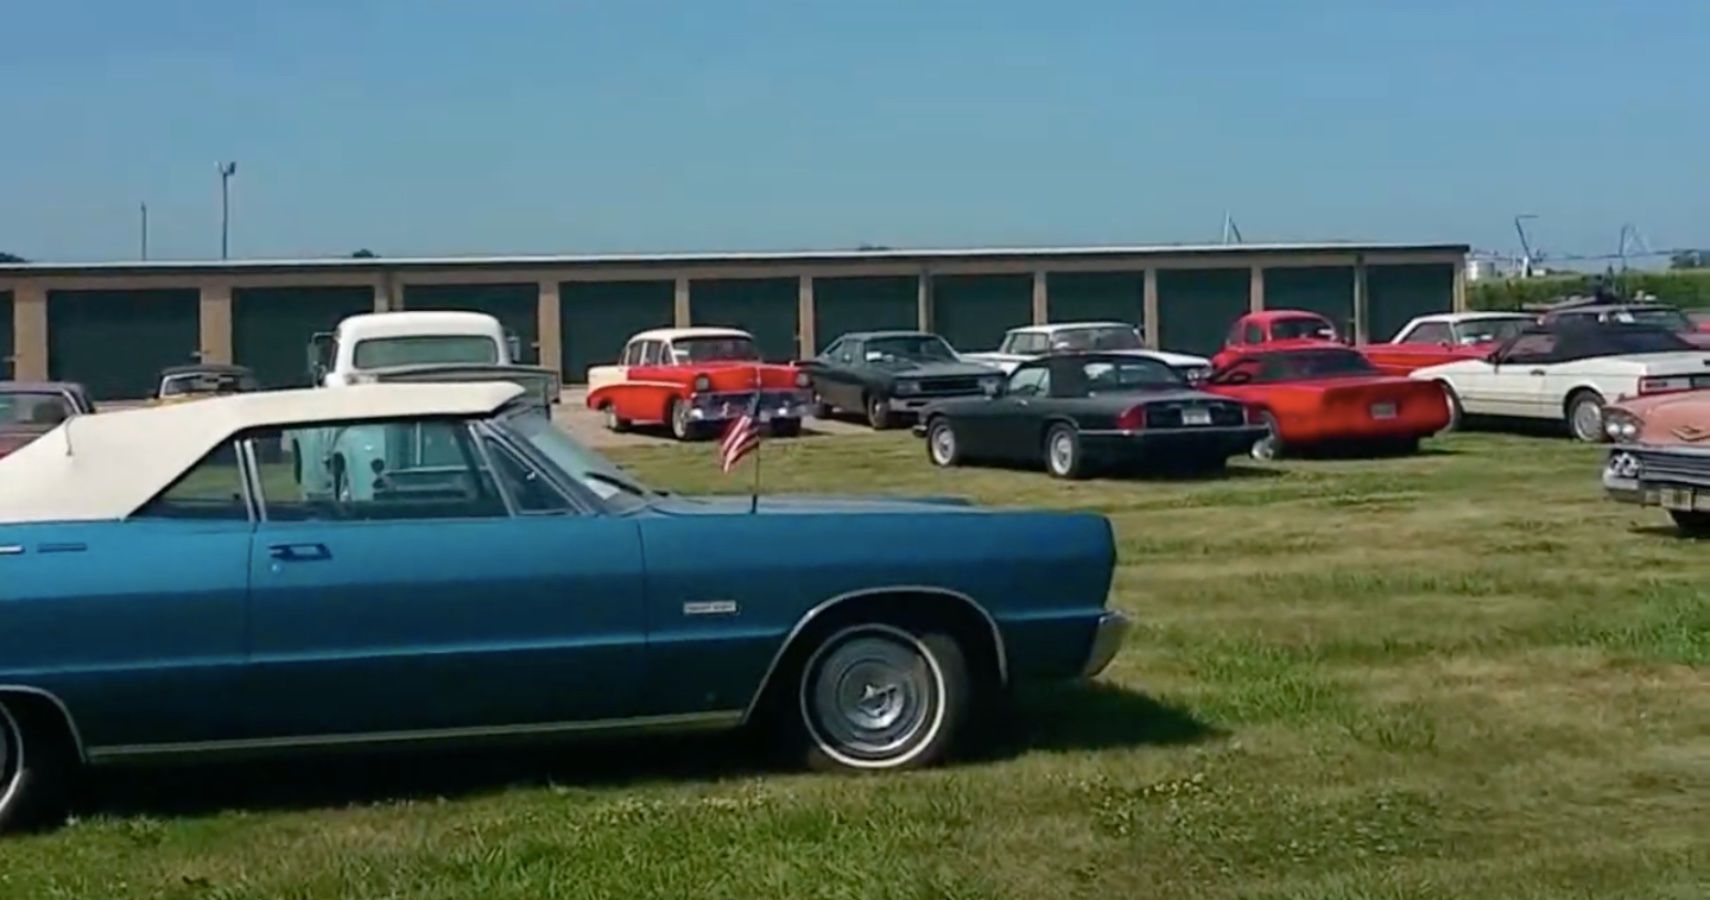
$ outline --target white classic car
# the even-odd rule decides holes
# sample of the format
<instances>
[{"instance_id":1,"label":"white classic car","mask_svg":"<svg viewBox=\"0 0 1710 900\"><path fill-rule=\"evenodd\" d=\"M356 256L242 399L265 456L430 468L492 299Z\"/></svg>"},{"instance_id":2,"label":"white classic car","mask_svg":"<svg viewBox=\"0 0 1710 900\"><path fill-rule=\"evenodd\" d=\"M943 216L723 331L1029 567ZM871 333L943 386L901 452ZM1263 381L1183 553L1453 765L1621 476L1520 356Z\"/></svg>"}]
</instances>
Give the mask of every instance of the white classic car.
<instances>
[{"instance_id":1,"label":"white classic car","mask_svg":"<svg viewBox=\"0 0 1710 900\"><path fill-rule=\"evenodd\" d=\"M1710 353L1696 349L1666 329L1637 325L1601 325L1597 326L1544 326L1526 329L1485 357L1420 368L1410 373L1413 378L1440 382L1446 389L1454 420L1477 417L1563 421L1577 439L1591 443L1607 440L1603 419L1604 403L1630 397L1710 387Z\"/></svg>"},{"instance_id":2,"label":"white classic car","mask_svg":"<svg viewBox=\"0 0 1710 900\"><path fill-rule=\"evenodd\" d=\"M1107 321L1047 324L1010 329L997 351L958 353L961 359L998 368L1007 374L1023 363L1056 352L1091 351L1120 352L1155 359L1172 367L1193 382L1200 382L1210 375L1211 361L1205 357L1148 349L1135 326L1126 323Z\"/></svg>"}]
</instances>

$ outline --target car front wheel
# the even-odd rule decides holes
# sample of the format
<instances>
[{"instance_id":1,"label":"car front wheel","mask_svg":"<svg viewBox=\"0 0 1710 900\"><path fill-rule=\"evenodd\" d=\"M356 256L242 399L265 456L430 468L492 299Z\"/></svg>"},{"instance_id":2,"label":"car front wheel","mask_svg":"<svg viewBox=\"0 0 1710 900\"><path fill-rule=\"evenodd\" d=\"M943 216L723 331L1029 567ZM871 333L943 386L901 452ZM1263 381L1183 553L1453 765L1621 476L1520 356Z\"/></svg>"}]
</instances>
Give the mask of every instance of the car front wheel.
<instances>
[{"instance_id":1,"label":"car front wheel","mask_svg":"<svg viewBox=\"0 0 1710 900\"><path fill-rule=\"evenodd\" d=\"M669 403L667 418L672 436L679 441L691 441L697 439L700 435L699 425L691 419L689 405L674 397Z\"/></svg>"},{"instance_id":2,"label":"car front wheel","mask_svg":"<svg viewBox=\"0 0 1710 900\"><path fill-rule=\"evenodd\" d=\"M885 430L891 427L893 418L888 401L882 396L873 395L867 399L867 417L870 427L875 430Z\"/></svg>"},{"instance_id":3,"label":"car front wheel","mask_svg":"<svg viewBox=\"0 0 1710 900\"><path fill-rule=\"evenodd\" d=\"M958 465L963 457L953 426L947 418L940 417L932 420L927 429L927 448L929 457L934 464L941 467L950 467Z\"/></svg>"},{"instance_id":4,"label":"car front wheel","mask_svg":"<svg viewBox=\"0 0 1710 900\"><path fill-rule=\"evenodd\" d=\"M631 425L630 421L618 415L613 403L607 402L601 408L603 414L605 427L615 433L622 433L628 431Z\"/></svg>"},{"instance_id":5,"label":"car front wheel","mask_svg":"<svg viewBox=\"0 0 1710 900\"><path fill-rule=\"evenodd\" d=\"M968 712L971 695L970 680L965 657L958 643L946 634L916 631L874 621L839 629L816 648L803 667L796 707L807 741L807 763L818 770L869 771L922 767L940 761L949 751Z\"/></svg>"},{"instance_id":6,"label":"car front wheel","mask_svg":"<svg viewBox=\"0 0 1710 900\"><path fill-rule=\"evenodd\" d=\"M0 833L46 825L63 813L64 791L68 770L65 748L56 744L55 722L48 721L31 705L12 703L0 697Z\"/></svg>"},{"instance_id":7,"label":"car front wheel","mask_svg":"<svg viewBox=\"0 0 1710 900\"><path fill-rule=\"evenodd\" d=\"M1267 429L1266 435L1255 442L1250 449L1250 454L1254 459L1265 461L1276 459L1283 451L1283 445L1280 435L1279 425L1275 417L1268 411L1261 414L1261 422Z\"/></svg>"}]
</instances>

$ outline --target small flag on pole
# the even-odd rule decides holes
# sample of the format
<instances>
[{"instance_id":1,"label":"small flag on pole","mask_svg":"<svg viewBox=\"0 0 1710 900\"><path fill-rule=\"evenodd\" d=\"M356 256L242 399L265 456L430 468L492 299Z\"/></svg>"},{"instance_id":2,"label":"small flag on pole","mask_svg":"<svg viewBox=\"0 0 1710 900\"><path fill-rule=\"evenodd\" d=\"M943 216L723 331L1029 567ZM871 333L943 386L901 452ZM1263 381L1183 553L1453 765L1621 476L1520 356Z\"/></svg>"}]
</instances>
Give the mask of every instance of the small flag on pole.
<instances>
[{"instance_id":1,"label":"small flag on pole","mask_svg":"<svg viewBox=\"0 0 1710 900\"><path fill-rule=\"evenodd\" d=\"M731 472L748 453L758 448L760 440L756 402L727 428L721 440L720 449L720 460L721 470L725 473Z\"/></svg>"}]
</instances>

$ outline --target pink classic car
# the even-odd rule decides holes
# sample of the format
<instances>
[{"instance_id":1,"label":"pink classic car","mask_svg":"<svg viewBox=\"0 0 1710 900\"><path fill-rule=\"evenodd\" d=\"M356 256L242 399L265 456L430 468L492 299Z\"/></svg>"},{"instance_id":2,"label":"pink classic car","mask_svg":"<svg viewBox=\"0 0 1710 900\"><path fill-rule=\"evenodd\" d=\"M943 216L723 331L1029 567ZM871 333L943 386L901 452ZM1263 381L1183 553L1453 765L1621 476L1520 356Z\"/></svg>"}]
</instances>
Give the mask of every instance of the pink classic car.
<instances>
[{"instance_id":1,"label":"pink classic car","mask_svg":"<svg viewBox=\"0 0 1710 900\"><path fill-rule=\"evenodd\" d=\"M1666 509L1683 534L1710 535L1710 390L1690 390L1621 400L1604 408L1604 428L1615 445L1608 455L1603 474L1604 489L1615 500Z\"/></svg>"}]
</instances>

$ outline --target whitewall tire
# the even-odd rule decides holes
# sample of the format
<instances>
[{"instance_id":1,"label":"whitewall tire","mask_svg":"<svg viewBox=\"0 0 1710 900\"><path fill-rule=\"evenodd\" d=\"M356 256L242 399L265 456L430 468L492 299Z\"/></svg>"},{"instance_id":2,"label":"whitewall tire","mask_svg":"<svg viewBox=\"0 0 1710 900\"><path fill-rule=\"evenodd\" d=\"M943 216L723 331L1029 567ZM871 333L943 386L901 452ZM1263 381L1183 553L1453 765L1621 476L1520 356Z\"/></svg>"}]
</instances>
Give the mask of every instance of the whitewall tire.
<instances>
[{"instance_id":1,"label":"whitewall tire","mask_svg":"<svg viewBox=\"0 0 1710 900\"><path fill-rule=\"evenodd\" d=\"M803 666L797 690L795 710L805 740L807 764L814 769L841 771L877 771L924 767L945 758L967 716L972 692L965 656L955 639L937 632L916 632L892 625L874 622L842 627L819 644Z\"/></svg>"}]
</instances>

